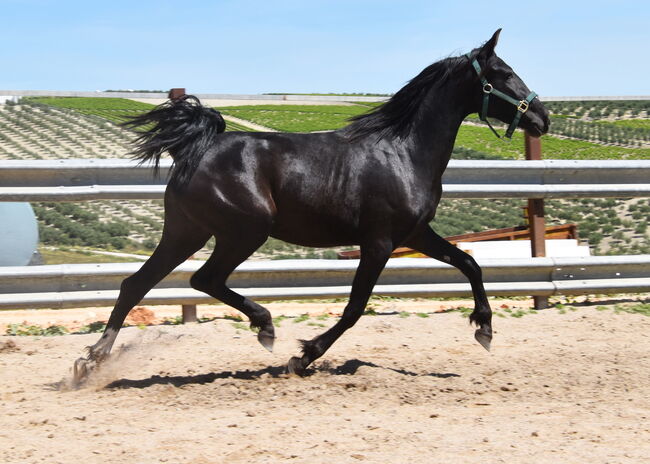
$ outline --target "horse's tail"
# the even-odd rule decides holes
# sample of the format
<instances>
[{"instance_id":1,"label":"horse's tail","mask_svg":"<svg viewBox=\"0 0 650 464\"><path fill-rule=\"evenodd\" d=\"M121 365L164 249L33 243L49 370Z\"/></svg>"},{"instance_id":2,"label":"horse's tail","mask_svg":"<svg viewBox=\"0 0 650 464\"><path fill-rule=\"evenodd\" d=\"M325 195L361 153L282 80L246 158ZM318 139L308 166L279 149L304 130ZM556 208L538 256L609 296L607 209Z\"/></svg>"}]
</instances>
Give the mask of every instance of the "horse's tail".
<instances>
[{"instance_id":1,"label":"horse's tail","mask_svg":"<svg viewBox=\"0 0 650 464\"><path fill-rule=\"evenodd\" d=\"M173 165L170 177L180 185L186 185L189 181L198 166L200 160L205 152L214 142L215 136L225 131L226 124L220 113L214 109L202 106L198 98L188 95L175 100L171 100L158 106L151 111L141 115L129 118L122 126L132 129L136 129L138 136L134 141L136 147L130 154L142 163L154 160L154 171L158 171L161 156L166 150L173 159Z\"/></svg>"}]
</instances>

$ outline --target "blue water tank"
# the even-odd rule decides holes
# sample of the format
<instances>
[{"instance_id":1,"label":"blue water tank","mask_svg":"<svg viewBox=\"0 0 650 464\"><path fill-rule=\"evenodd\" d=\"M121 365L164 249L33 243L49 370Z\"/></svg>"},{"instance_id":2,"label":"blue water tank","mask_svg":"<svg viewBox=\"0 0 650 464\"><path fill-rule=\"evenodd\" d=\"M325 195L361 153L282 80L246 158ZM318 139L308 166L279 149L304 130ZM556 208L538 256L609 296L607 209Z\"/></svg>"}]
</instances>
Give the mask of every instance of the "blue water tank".
<instances>
[{"instance_id":1,"label":"blue water tank","mask_svg":"<svg viewBox=\"0 0 650 464\"><path fill-rule=\"evenodd\" d=\"M0 202L0 266L19 266L29 264L37 248L39 238L38 231L38 225L32 208L29 203L6 202Z\"/></svg>"}]
</instances>

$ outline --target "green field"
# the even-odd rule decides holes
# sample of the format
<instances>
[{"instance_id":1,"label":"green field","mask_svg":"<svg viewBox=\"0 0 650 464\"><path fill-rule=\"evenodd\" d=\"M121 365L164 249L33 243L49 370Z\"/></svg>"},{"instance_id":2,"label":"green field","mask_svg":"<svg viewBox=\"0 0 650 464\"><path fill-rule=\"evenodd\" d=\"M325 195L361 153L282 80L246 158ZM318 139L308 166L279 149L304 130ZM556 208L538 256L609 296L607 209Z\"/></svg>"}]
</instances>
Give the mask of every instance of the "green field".
<instances>
[{"instance_id":1,"label":"green field","mask_svg":"<svg viewBox=\"0 0 650 464\"><path fill-rule=\"evenodd\" d=\"M307 132L339 129L347 125L350 118L368 111L370 107L359 105L251 105L253 106L223 107L218 108L223 114L238 117L275 130L287 132Z\"/></svg>"},{"instance_id":2,"label":"green field","mask_svg":"<svg viewBox=\"0 0 650 464\"><path fill-rule=\"evenodd\" d=\"M650 131L650 119L624 119L626 120L608 121L609 122L598 121L599 124L611 124L615 126L627 127L631 128L644 129Z\"/></svg>"},{"instance_id":3,"label":"green field","mask_svg":"<svg viewBox=\"0 0 650 464\"><path fill-rule=\"evenodd\" d=\"M218 108L225 114L229 114L276 130L290 132L306 132L339 129L349 124L349 118L369 111L371 107L365 104L350 106L334 106L268 105ZM584 140L564 139L548 136L543 138L543 157L551 159L650 159L650 148L631 148L627 146L605 145ZM486 153L506 159L523 159L523 134L520 130L515 133L511 143L497 139L487 127L462 125L456 140L456 146Z\"/></svg>"},{"instance_id":4,"label":"green field","mask_svg":"<svg viewBox=\"0 0 650 464\"><path fill-rule=\"evenodd\" d=\"M127 117L143 113L152 109L154 105L121 98L104 98L82 97L31 97L25 100L36 105L42 105L73 110L82 114L98 116L113 122L118 123L124 121Z\"/></svg>"},{"instance_id":5,"label":"green field","mask_svg":"<svg viewBox=\"0 0 650 464\"><path fill-rule=\"evenodd\" d=\"M562 139L550 136L546 136L541 139L543 157L549 159L588 159L592 160L619 159L650 159L650 148L631 148L616 146L608 146L580 140ZM455 145L500 156L507 159L524 159L524 134L520 131L516 131L510 143L497 139L487 127L463 125L460 129Z\"/></svg>"},{"instance_id":6,"label":"green field","mask_svg":"<svg viewBox=\"0 0 650 464\"><path fill-rule=\"evenodd\" d=\"M650 116L650 101L644 100L614 100L612 101L557 101L544 103L548 110L555 115L566 115L577 118L588 118L591 120L608 119L620 117L626 115L632 117L637 117L645 113L646 118Z\"/></svg>"}]
</instances>

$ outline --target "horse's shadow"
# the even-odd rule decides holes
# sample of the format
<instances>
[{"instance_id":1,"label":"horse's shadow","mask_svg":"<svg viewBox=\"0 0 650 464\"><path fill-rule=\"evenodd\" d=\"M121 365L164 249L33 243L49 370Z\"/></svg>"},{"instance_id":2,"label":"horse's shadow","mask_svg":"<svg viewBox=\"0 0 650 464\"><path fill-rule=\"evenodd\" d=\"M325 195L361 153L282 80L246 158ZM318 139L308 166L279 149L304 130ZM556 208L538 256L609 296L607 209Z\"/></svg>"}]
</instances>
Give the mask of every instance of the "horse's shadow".
<instances>
[{"instance_id":1,"label":"horse's shadow","mask_svg":"<svg viewBox=\"0 0 650 464\"><path fill-rule=\"evenodd\" d=\"M108 384L103 388L110 389L148 388L157 385L170 385L177 387L188 385L211 383L219 379L256 380L263 375L267 374L274 378L288 377L285 366L269 366L258 370L226 371L215 373L181 376L166 376L154 375L148 378L139 380L125 379L118 379ZM422 374L402 369L381 366L371 362L354 359L334 368L326 363L320 366L308 369L303 376L308 377L321 372L333 375L354 375L362 367L368 367L389 370L405 376L427 376L440 378L461 377L457 373L430 373Z\"/></svg>"}]
</instances>

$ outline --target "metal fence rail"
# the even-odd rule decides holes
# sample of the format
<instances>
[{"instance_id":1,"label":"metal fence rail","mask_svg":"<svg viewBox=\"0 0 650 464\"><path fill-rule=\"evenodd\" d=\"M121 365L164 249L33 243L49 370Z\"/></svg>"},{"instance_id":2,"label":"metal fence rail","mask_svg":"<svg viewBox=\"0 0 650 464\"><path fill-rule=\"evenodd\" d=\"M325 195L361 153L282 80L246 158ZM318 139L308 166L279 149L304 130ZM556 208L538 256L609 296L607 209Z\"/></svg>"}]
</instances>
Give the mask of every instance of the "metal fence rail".
<instances>
[{"instance_id":1,"label":"metal fence rail","mask_svg":"<svg viewBox=\"0 0 650 464\"><path fill-rule=\"evenodd\" d=\"M628 256L595 256L576 258L536 258L480 260L487 292L491 295L542 295L638 292L650 292L650 255ZM121 281L139 268L141 263L75 264L46 266L0 267L0 309L41 308L63 308L85 306L112 305L117 297ZM228 282L237 291L252 298L264 300L347 297L358 261L329 260L246 261L236 269ZM374 294L393 296L424 297L454 297L471 295L471 289L465 277L455 268L431 259L400 258L389 261L375 289ZM204 262L189 261L180 266L144 298L143 304L170 304L207 303L215 300L188 287L189 278Z\"/></svg>"},{"instance_id":2,"label":"metal fence rail","mask_svg":"<svg viewBox=\"0 0 650 464\"><path fill-rule=\"evenodd\" d=\"M650 161L575 161L555 160L533 161L451 161L442 181L446 197L469 198L519 197L524 198L619 197L650 196ZM0 161L0 201L65 201L99 199L141 199L162 198L171 162L163 160L159 179L155 179L150 166L138 166L129 160ZM481 261L486 289L490 295L522 295L547 296L559 294L650 292L650 255L637 256L593 257L564 259L544 258ZM59 308L114 304L121 281L140 267L140 263L116 264L69 265L0 268L0 308ZM246 296L267 300L278 299L347 297L356 265L355 261L293 261L247 262L239 267L229 281L231 286ZM427 259L400 259L390 261L375 289L376 294L398 296L428 296L451 297L471 295L471 289L462 274L448 265ZM180 267L144 298L146 304L189 304L215 301L205 295L188 288L189 276L203 263L191 260Z\"/></svg>"},{"instance_id":3,"label":"metal fence rail","mask_svg":"<svg viewBox=\"0 0 650 464\"><path fill-rule=\"evenodd\" d=\"M566 198L592 197L650 197L650 160L608 161L561 160L519 161L455 160L450 162L443 178L443 189L447 198ZM162 160L159 177L154 177L153 171L149 165L139 165L129 160L104 159L100 160L68 160L0 161L0 201L76 201L96 199L161 199L164 193L165 183L171 164L170 160Z\"/></svg>"}]
</instances>

